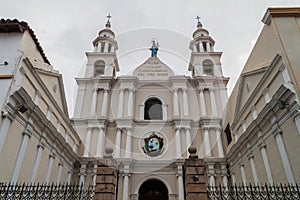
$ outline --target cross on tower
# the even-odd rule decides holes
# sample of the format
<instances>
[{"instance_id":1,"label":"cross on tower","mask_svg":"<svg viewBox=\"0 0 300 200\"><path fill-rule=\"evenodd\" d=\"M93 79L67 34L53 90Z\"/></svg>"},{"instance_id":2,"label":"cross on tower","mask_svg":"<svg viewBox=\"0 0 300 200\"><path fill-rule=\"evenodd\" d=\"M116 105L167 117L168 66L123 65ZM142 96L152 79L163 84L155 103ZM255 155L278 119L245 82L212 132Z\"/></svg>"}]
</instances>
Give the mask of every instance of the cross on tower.
<instances>
[{"instance_id":1,"label":"cross on tower","mask_svg":"<svg viewBox=\"0 0 300 200\"><path fill-rule=\"evenodd\" d=\"M200 22L200 18L197 14L197 17L194 19L197 19L198 24L197 22L197 28L202 28L202 23Z\"/></svg>"},{"instance_id":2,"label":"cross on tower","mask_svg":"<svg viewBox=\"0 0 300 200\"><path fill-rule=\"evenodd\" d=\"M110 17L111 19L112 17L110 14L110 12L107 16L108 21L110 21Z\"/></svg>"}]
</instances>

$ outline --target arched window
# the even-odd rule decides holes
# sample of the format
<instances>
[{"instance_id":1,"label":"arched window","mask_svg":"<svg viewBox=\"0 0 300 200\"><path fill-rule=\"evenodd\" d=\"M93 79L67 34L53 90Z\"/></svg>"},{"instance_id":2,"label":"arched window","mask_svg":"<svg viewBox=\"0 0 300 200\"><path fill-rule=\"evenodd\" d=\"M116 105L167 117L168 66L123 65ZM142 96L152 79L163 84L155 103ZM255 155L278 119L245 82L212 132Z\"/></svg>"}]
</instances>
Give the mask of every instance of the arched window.
<instances>
[{"instance_id":1,"label":"arched window","mask_svg":"<svg viewBox=\"0 0 300 200\"><path fill-rule=\"evenodd\" d=\"M101 75L105 74L104 73L105 66L105 62L101 60L99 60L95 62L94 67L94 76Z\"/></svg>"},{"instance_id":2,"label":"arched window","mask_svg":"<svg viewBox=\"0 0 300 200\"><path fill-rule=\"evenodd\" d=\"M162 106L162 102L157 98L150 98L145 102L144 111L144 120L161 120L163 119Z\"/></svg>"},{"instance_id":3,"label":"arched window","mask_svg":"<svg viewBox=\"0 0 300 200\"><path fill-rule=\"evenodd\" d=\"M204 60L203 63L203 72L204 74L213 76L214 74L214 70L213 72L214 65L212 61L210 60Z\"/></svg>"}]
</instances>

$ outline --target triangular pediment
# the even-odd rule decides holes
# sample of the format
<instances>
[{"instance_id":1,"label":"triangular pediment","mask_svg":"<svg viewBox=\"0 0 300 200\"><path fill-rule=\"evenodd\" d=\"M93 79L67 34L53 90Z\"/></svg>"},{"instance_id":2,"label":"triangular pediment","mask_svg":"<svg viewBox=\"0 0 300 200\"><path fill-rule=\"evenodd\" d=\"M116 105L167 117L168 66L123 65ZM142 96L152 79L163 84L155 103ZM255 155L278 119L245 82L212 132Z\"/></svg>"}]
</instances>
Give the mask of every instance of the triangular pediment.
<instances>
[{"instance_id":1,"label":"triangular pediment","mask_svg":"<svg viewBox=\"0 0 300 200\"><path fill-rule=\"evenodd\" d=\"M55 72L51 72L38 69L37 71L39 75L50 93L54 98L60 109L64 111L67 116L68 116L67 106L66 101L65 94L63 86L63 82L61 74Z\"/></svg>"},{"instance_id":2,"label":"triangular pediment","mask_svg":"<svg viewBox=\"0 0 300 200\"><path fill-rule=\"evenodd\" d=\"M170 76L174 76L174 73L172 69L162 62L159 58L155 57L151 57L148 59L141 65L134 70L133 75L138 77L141 80L167 80Z\"/></svg>"},{"instance_id":3,"label":"triangular pediment","mask_svg":"<svg viewBox=\"0 0 300 200\"><path fill-rule=\"evenodd\" d=\"M260 81L264 75L267 69L267 67L263 67L258 69L242 73L240 78L238 91L236 104L235 115L236 116L239 114L245 105L255 89L256 88L257 88Z\"/></svg>"}]
</instances>

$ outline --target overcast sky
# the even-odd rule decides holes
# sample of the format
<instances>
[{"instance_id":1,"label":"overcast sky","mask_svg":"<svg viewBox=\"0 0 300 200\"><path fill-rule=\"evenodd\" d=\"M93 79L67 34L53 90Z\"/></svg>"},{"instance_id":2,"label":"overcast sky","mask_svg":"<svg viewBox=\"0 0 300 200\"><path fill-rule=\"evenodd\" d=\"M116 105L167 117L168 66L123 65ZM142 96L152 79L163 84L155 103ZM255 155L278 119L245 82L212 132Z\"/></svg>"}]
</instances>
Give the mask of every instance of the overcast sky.
<instances>
[{"instance_id":1,"label":"overcast sky","mask_svg":"<svg viewBox=\"0 0 300 200\"><path fill-rule=\"evenodd\" d=\"M108 12L112 15L111 24L119 45L118 56L121 71L117 75L128 74L151 55L148 49L151 45L151 39L155 38L160 42L159 58L173 69L176 73L189 75L188 68L188 63L190 55L189 43L192 38L192 34L196 29L196 22L195 17L199 14L202 23L216 42L214 50L223 52L222 63L224 75L231 78L228 85L228 93L230 93L263 26L262 19L267 7L294 6L300 6L300 0L71 0L24 0L1 0L1 17L26 21L34 31L51 64L63 74L69 110L69 113L72 117L75 98L76 83L74 78L83 76L86 58L85 52L93 50L92 41L96 38L99 31L104 28Z\"/></svg>"}]
</instances>

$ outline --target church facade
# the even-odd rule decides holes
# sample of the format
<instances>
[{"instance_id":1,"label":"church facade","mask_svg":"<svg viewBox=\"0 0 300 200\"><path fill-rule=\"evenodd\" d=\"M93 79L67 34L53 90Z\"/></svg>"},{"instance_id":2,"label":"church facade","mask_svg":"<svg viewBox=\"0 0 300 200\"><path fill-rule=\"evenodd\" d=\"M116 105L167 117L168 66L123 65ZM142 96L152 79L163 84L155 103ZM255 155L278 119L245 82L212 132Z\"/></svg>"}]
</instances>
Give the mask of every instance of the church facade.
<instances>
[{"instance_id":1,"label":"church facade","mask_svg":"<svg viewBox=\"0 0 300 200\"><path fill-rule=\"evenodd\" d=\"M119 177L118 188L118 197L127 196L138 196L141 185L149 180L156 180L166 186L170 199L183 199L184 193L182 167L184 163L184 159L188 157L187 150L191 145L197 146L200 159L206 157L211 162L210 171L211 175L210 181L213 185L216 178L220 179L226 173L226 165L221 137L222 115L227 99L226 90L226 85L229 79L224 77L220 60L222 53L213 51L215 42L207 30L203 28L201 22L198 22L197 29L193 34L193 39L190 43L191 56L190 61L190 66L186 66L186 70L191 71L192 76L175 75L172 69L161 61L158 56L158 44L154 40L151 49L151 56L133 71L132 75L126 75L116 76L119 66L116 53L118 48L115 36L110 27L110 21L108 21L105 29L100 31L98 36L94 41L94 52L86 52L87 58L87 64L84 78L77 78L78 90L75 113L72 124L84 143L83 157L80 162L79 173L92 171L94 159L103 157L105 148L110 147L114 149L113 156L118 164ZM96 174L89 174L79 177L79 182L92 182L94 175L94 182ZM219 174L215 177L215 163L219 164Z\"/></svg>"},{"instance_id":2,"label":"church facade","mask_svg":"<svg viewBox=\"0 0 300 200\"><path fill-rule=\"evenodd\" d=\"M108 158L115 168L112 194L115 199L152 199L156 195L162 199L178 200L185 199L188 191L186 181L199 182L203 181L208 185L221 184L225 186L232 184L296 183L300 181L299 160L296 156L300 153L299 80L300 73L297 67L300 62L298 57L300 36L299 31L300 8L269 8L263 19L265 25L257 42L229 99L227 95L227 84L230 78L224 77L221 62L222 53L214 50L215 41L199 20L190 42L190 62L186 69L190 72L190 76L175 74L172 68L159 59L159 44L154 40L150 49L151 54L141 65L137 66L131 75L117 75L121 67L118 61L118 45L109 17L104 29L100 31L93 42L94 50L86 53L87 59L84 76L76 79L78 88L73 118L69 119L61 74L52 67L39 44L33 31L26 23L15 20L0 20L0 85L1 89L0 148L0 181L55 183L63 182L88 185L95 185L103 181L98 175L109 171L99 169L99 161L106 163ZM187 169L188 149L191 145L197 149L193 156L198 159L202 166ZM186 172L193 173L193 180L187 180Z\"/></svg>"}]
</instances>

